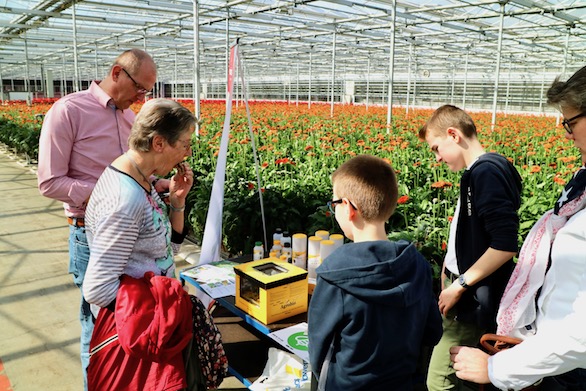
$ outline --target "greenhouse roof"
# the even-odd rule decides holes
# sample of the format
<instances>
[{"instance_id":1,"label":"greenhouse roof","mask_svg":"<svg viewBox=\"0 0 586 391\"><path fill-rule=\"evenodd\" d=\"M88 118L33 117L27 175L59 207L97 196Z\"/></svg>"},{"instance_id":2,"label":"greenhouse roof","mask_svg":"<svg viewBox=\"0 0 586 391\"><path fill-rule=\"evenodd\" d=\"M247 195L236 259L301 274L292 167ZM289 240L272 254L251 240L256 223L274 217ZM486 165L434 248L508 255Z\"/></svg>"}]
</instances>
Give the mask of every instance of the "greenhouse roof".
<instances>
[{"instance_id":1,"label":"greenhouse roof","mask_svg":"<svg viewBox=\"0 0 586 391\"><path fill-rule=\"evenodd\" d=\"M396 8L391 0L198 0L199 61L201 80L225 78L227 47L238 38L247 74L256 77L287 77L298 72L307 73L310 67L314 77L331 74L334 46L336 74L363 75L366 71L383 74L390 70L392 46L394 72L406 72L408 67L426 75L436 72L454 72L466 68L479 74L493 74L497 65L528 74L547 71L555 72L586 65L586 1L556 0L519 0L503 1L481 0L444 0L396 1ZM102 78L116 55L128 48L146 48L158 64L160 80L193 80L194 60L194 0L88 0L4 0L0 4L0 71L2 78L38 77L46 69L62 77L73 78L76 62L80 79Z\"/></svg>"}]
</instances>

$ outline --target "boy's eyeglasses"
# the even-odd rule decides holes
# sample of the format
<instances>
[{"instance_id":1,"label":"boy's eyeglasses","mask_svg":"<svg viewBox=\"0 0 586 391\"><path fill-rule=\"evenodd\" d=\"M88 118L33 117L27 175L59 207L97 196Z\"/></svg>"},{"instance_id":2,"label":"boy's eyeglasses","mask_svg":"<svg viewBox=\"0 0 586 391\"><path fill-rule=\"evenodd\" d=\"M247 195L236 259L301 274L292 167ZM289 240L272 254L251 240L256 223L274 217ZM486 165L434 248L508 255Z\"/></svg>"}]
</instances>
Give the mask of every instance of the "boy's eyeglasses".
<instances>
[{"instance_id":1,"label":"boy's eyeglasses","mask_svg":"<svg viewBox=\"0 0 586 391\"><path fill-rule=\"evenodd\" d=\"M138 94L144 94L146 95L151 94L152 90L148 90L140 85L139 83L135 81L131 75L123 68L121 68L124 72L130 79L135 85L135 88Z\"/></svg>"},{"instance_id":2,"label":"boy's eyeglasses","mask_svg":"<svg viewBox=\"0 0 586 391\"><path fill-rule=\"evenodd\" d=\"M340 199L336 200L332 200L327 202L327 205L329 209L332 214L335 214L335 209L336 205L342 203L343 201L343 199ZM356 206L350 201L348 201L348 202L353 209L356 210L357 210Z\"/></svg>"},{"instance_id":3,"label":"boy's eyeglasses","mask_svg":"<svg viewBox=\"0 0 586 391\"><path fill-rule=\"evenodd\" d=\"M572 128L570 124L577 119L582 117L586 117L586 112L583 112L569 119L564 119L562 122L562 124L564 128L568 134L572 134L573 132Z\"/></svg>"}]
</instances>

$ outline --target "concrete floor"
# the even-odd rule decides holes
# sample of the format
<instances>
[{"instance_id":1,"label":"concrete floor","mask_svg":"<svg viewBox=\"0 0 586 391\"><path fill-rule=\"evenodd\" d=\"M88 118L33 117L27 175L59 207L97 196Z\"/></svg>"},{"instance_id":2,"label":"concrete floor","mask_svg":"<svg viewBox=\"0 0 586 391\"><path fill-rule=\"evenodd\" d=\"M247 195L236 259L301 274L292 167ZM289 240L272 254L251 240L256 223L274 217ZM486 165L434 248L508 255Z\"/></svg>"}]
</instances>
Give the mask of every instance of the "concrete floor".
<instances>
[{"instance_id":1,"label":"concrete floor","mask_svg":"<svg viewBox=\"0 0 586 391\"><path fill-rule=\"evenodd\" d=\"M83 388L79 358L79 340L80 328L78 317L80 294L67 271L68 265L68 228L61 203L41 196L38 191L35 167L26 165L0 145L0 329L2 333L0 340L0 391L79 390ZM227 378L220 388L224 390L246 390L236 378ZM197 255L197 246L184 246L183 258L190 253L190 259ZM178 269L190 265L182 259L178 259Z\"/></svg>"}]
</instances>

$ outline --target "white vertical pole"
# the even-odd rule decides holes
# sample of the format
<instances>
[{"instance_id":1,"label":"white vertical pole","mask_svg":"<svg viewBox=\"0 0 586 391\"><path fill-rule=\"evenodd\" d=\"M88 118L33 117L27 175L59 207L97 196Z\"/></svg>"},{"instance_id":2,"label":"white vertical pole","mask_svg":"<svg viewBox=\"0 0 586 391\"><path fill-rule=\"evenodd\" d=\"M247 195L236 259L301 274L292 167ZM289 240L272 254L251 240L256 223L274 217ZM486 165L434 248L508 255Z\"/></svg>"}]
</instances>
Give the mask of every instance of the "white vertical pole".
<instances>
[{"instance_id":1,"label":"white vertical pole","mask_svg":"<svg viewBox=\"0 0 586 391\"><path fill-rule=\"evenodd\" d=\"M311 107L312 93L312 51L313 47L311 47L310 50L309 78L308 87L308 109L312 108Z\"/></svg>"},{"instance_id":2,"label":"white vertical pole","mask_svg":"<svg viewBox=\"0 0 586 391\"><path fill-rule=\"evenodd\" d=\"M74 91L80 91L79 83L80 81L78 65L77 40L76 21L76 12L75 1L73 1L72 10L72 21L73 43L73 47L74 51L73 55L74 63Z\"/></svg>"},{"instance_id":3,"label":"white vertical pole","mask_svg":"<svg viewBox=\"0 0 586 391\"><path fill-rule=\"evenodd\" d=\"M462 109L465 109L466 105L467 91L467 82L468 70L469 52L467 51L465 59L465 70L463 86L463 92Z\"/></svg>"},{"instance_id":4,"label":"white vertical pole","mask_svg":"<svg viewBox=\"0 0 586 391\"><path fill-rule=\"evenodd\" d=\"M370 54L369 54L367 62L367 76L366 95L366 110L368 110L369 104L369 100L370 80L370 65L371 59Z\"/></svg>"},{"instance_id":5,"label":"white vertical pole","mask_svg":"<svg viewBox=\"0 0 586 391\"><path fill-rule=\"evenodd\" d=\"M228 6L226 9L227 14L226 17L226 28L225 26L226 34L225 38L226 50L226 54L225 58L226 62L226 100L228 99L228 95L229 73L229 64L230 52L229 31L229 27L230 9Z\"/></svg>"},{"instance_id":6,"label":"white vertical pole","mask_svg":"<svg viewBox=\"0 0 586 391\"><path fill-rule=\"evenodd\" d=\"M497 59L495 71L495 79L493 99L493 107L491 123L491 129L494 130L496 123L496 116L498 95L498 91L500 72L501 57L504 19L505 3L500 3L500 12L499 31L497 51Z\"/></svg>"},{"instance_id":7,"label":"white vertical pole","mask_svg":"<svg viewBox=\"0 0 586 391\"><path fill-rule=\"evenodd\" d=\"M571 27L567 28L566 40L564 50L564 54L563 69L562 73L565 77L567 70L568 54L569 44L569 40ZM556 125L559 125L561 116L561 112L558 112L556 118Z\"/></svg>"},{"instance_id":8,"label":"white vertical pole","mask_svg":"<svg viewBox=\"0 0 586 391\"><path fill-rule=\"evenodd\" d=\"M193 96L195 107L195 115L198 120L196 124L195 134L199 137L200 126L199 122L201 114L200 109L200 80L199 57L199 13L198 0L193 0L193 8L194 18L193 25L194 33L194 75Z\"/></svg>"},{"instance_id":9,"label":"white vertical pole","mask_svg":"<svg viewBox=\"0 0 586 391\"><path fill-rule=\"evenodd\" d=\"M61 97L65 96L67 93L66 89L65 72L65 56L66 55L62 54L62 58L61 77Z\"/></svg>"},{"instance_id":10,"label":"white vertical pole","mask_svg":"<svg viewBox=\"0 0 586 391\"><path fill-rule=\"evenodd\" d=\"M334 31L333 35L332 50L332 54L331 75L331 101L330 116L333 117L334 109L334 101L335 79L335 65L336 43L336 31Z\"/></svg>"},{"instance_id":11,"label":"white vertical pole","mask_svg":"<svg viewBox=\"0 0 586 391\"><path fill-rule=\"evenodd\" d=\"M393 83L394 65L394 54L395 42L396 20L396 0L392 0L392 9L393 11L390 44L389 69L389 83L388 96L387 119L387 134L390 133L391 128L392 108Z\"/></svg>"},{"instance_id":12,"label":"white vertical pole","mask_svg":"<svg viewBox=\"0 0 586 391\"><path fill-rule=\"evenodd\" d=\"M297 69L296 86L296 106L300 105L299 104L299 62L297 62Z\"/></svg>"},{"instance_id":13,"label":"white vertical pole","mask_svg":"<svg viewBox=\"0 0 586 391\"><path fill-rule=\"evenodd\" d=\"M177 99L178 96L177 91L177 65L177 48L175 48L174 57L174 71L172 87L172 97L173 99Z\"/></svg>"},{"instance_id":14,"label":"white vertical pole","mask_svg":"<svg viewBox=\"0 0 586 391\"><path fill-rule=\"evenodd\" d=\"M407 117L409 113L410 103L411 79L412 69L411 71L412 66L413 46L412 42L409 47L408 69L407 91L406 98L406 115Z\"/></svg>"},{"instance_id":15,"label":"white vertical pole","mask_svg":"<svg viewBox=\"0 0 586 391\"><path fill-rule=\"evenodd\" d=\"M95 54L94 58L95 66L95 71L94 75L96 81L97 80L99 79L98 60L98 46L96 41L95 43Z\"/></svg>"},{"instance_id":16,"label":"white vertical pole","mask_svg":"<svg viewBox=\"0 0 586 391\"><path fill-rule=\"evenodd\" d=\"M456 71L455 69L455 65L452 65L452 71L451 94L450 101L452 105L454 104L455 86L455 76Z\"/></svg>"},{"instance_id":17,"label":"white vertical pole","mask_svg":"<svg viewBox=\"0 0 586 391\"><path fill-rule=\"evenodd\" d=\"M545 81L545 77L546 69L544 65L542 76L542 79L540 92L539 105L539 112L543 112L543 107L544 93Z\"/></svg>"},{"instance_id":18,"label":"white vertical pole","mask_svg":"<svg viewBox=\"0 0 586 391\"><path fill-rule=\"evenodd\" d=\"M509 115L508 114L509 105L510 97L510 90L511 70L511 64L509 61L508 73L506 90L505 107L505 116Z\"/></svg>"},{"instance_id":19,"label":"white vertical pole","mask_svg":"<svg viewBox=\"0 0 586 391\"><path fill-rule=\"evenodd\" d=\"M26 35L26 31L24 35L25 51L25 90L27 93L27 103L30 103L30 84L29 67L28 48L28 44Z\"/></svg>"}]
</instances>

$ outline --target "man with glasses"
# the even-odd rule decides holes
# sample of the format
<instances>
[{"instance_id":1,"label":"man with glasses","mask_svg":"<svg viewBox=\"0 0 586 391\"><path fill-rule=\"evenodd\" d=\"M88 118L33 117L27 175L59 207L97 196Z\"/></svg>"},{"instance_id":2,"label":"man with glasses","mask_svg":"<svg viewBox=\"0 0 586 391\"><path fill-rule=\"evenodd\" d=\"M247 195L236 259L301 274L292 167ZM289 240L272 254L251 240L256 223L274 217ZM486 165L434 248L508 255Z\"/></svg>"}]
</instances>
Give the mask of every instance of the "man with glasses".
<instances>
[{"instance_id":1,"label":"man with glasses","mask_svg":"<svg viewBox=\"0 0 586 391\"><path fill-rule=\"evenodd\" d=\"M145 51L132 49L124 52L117 57L104 80L92 82L89 89L64 96L55 103L48 112L44 120L40 136L38 174L38 186L42 195L63 202L70 230L69 243L70 260L69 271L73 276L75 284L81 289L89 258L84 219L86 206L98 178L109 164L128 149L128 138L136 114L128 108L135 102L144 99L145 95L149 94L156 81L156 66L152 58ZM87 366L89 362L89 347L94 321L88 304L82 296L80 316L81 326L81 359L84 378L84 389L87 389ZM165 180L157 182L158 191L164 191L163 187L169 183Z\"/></svg>"}]
</instances>

